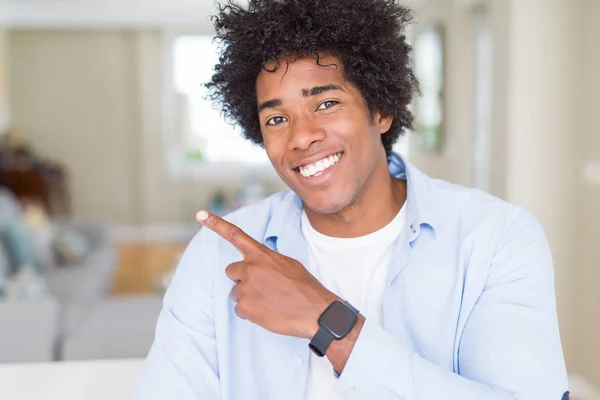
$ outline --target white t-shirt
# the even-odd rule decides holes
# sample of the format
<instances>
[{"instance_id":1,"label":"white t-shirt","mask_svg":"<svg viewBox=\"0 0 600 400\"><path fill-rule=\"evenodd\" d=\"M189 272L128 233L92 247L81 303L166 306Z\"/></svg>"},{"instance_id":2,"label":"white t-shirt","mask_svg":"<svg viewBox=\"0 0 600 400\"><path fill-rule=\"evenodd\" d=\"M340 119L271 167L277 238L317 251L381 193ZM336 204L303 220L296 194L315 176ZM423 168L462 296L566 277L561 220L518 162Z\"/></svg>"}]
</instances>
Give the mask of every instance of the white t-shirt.
<instances>
[{"instance_id":1,"label":"white t-shirt","mask_svg":"<svg viewBox=\"0 0 600 400\"><path fill-rule=\"evenodd\" d=\"M335 238L321 234L312 227L305 212L302 215L302 232L307 244L311 272L325 287L350 303L372 322L382 325L382 304L387 278L388 269L395 243L406 221L404 206L396 216L388 225L381 229L365 236L354 238ZM336 380L333 368L327 357L320 358L311 352L310 357L305 400L330 400L341 399L333 390Z\"/></svg>"}]
</instances>

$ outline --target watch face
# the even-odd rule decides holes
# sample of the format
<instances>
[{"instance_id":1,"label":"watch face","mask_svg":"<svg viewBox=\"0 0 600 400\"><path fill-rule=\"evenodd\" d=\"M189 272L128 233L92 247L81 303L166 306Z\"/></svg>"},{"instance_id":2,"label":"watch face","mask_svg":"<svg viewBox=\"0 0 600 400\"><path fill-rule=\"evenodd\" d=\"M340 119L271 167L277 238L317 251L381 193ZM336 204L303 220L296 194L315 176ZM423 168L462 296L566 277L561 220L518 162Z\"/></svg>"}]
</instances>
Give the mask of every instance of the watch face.
<instances>
[{"instance_id":1,"label":"watch face","mask_svg":"<svg viewBox=\"0 0 600 400\"><path fill-rule=\"evenodd\" d=\"M322 315L319 321L320 325L325 327L327 329L338 339L345 337L352 329L357 321L358 317L350 308L341 302L337 301L330 305L326 311Z\"/></svg>"}]
</instances>

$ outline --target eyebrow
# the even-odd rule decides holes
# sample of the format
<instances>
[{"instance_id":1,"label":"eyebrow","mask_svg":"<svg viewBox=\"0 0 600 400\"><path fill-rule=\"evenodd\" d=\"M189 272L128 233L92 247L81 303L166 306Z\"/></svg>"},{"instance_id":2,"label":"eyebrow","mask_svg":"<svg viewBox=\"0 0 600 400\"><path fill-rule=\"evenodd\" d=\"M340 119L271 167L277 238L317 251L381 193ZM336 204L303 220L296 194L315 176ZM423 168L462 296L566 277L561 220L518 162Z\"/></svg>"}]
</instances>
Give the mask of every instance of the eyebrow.
<instances>
[{"instance_id":1,"label":"eyebrow","mask_svg":"<svg viewBox=\"0 0 600 400\"><path fill-rule=\"evenodd\" d=\"M316 96L325 92L332 91L339 91L337 90L344 91L340 87L334 84L328 84L330 85L318 86L314 87L309 90L310 89L302 89L302 91L303 97Z\"/></svg>"},{"instance_id":2,"label":"eyebrow","mask_svg":"<svg viewBox=\"0 0 600 400\"><path fill-rule=\"evenodd\" d=\"M282 105L282 101L279 99L274 99L267 101L259 105L258 110L259 115L264 109L270 108L274 108Z\"/></svg>"},{"instance_id":3,"label":"eyebrow","mask_svg":"<svg viewBox=\"0 0 600 400\"><path fill-rule=\"evenodd\" d=\"M332 91L345 91L337 85L333 84L328 84L330 85L318 86L308 89L302 89L302 93L303 97L309 97L316 96L325 92ZM260 104L258 108L258 113L260 113L264 110L268 108L274 108L282 105L284 103L279 99L273 99L267 101Z\"/></svg>"}]
</instances>

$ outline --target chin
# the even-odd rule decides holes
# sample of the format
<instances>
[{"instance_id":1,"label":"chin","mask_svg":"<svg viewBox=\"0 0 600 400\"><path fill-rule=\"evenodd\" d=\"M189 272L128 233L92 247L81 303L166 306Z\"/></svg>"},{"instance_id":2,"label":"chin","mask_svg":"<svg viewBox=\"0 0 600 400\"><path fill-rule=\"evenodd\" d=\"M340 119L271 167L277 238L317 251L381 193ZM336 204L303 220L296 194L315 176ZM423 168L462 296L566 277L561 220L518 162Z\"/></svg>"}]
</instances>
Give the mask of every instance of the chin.
<instances>
[{"instance_id":1,"label":"chin","mask_svg":"<svg viewBox=\"0 0 600 400\"><path fill-rule=\"evenodd\" d=\"M316 199L315 196L311 196L303 197L303 201L306 207L307 207L314 212L319 214L326 215L335 214L340 212L348 207L352 204L352 196L337 196L329 195L325 194Z\"/></svg>"}]
</instances>

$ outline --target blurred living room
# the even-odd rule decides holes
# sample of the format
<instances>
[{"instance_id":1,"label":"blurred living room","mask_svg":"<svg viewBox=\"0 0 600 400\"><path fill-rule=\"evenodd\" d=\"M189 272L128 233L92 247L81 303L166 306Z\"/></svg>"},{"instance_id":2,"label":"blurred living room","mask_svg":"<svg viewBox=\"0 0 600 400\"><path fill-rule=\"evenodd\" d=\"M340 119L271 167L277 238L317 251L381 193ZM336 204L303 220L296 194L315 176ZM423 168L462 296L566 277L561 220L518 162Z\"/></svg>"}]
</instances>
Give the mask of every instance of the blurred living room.
<instances>
[{"instance_id":1,"label":"blurred living room","mask_svg":"<svg viewBox=\"0 0 600 400\"><path fill-rule=\"evenodd\" d=\"M126 399L130 397L139 369L150 347L163 296L183 250L200 227L194 216L202 208L221 215L285 189L262 149L242 139L239 128L224 121L207 98L203 84L209 80L218 58L210 16L216 12L214 0L0 0L0 277L0 399ZM553 251L557 302L563 347L569 374L572 399L600 400L600 290L600 132L595 108L600 102L600 0L405 0L416 16L406 35L413 46L413 60L422 93L415 98L416 128L395 148L428 175L485 191L526 208L541 222Z\"/></svg>"}]
</instances>

